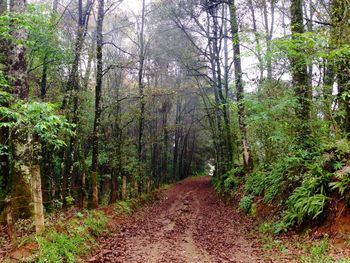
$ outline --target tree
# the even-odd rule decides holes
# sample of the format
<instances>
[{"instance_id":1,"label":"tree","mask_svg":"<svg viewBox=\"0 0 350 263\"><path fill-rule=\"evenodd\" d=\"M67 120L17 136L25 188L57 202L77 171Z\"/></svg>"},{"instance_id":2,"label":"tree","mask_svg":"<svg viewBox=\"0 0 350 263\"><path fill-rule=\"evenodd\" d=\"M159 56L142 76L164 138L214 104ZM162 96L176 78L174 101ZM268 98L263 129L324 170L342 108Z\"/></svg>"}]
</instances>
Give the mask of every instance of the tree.
<instances>
[{"instance_id":1,"label":"tree","mask_svg":"<svg viewBox=\"0 0 350 263\"><path fill-rule=\"evenodd\" d=\"M67 113L72 123L78 126L79 120L79 96L80 89L79 72L79 68L84 44L87 33L88 24L92 7L92 1L88 0L83 8L83 0L78 0L78 21L76 31L76 35L74 49L74 59L72 64L70 70L66 86L66 93L63 101L62 108L66 109L68 105L71 106L71 111ZM77 137L74 136L70 139L69 146L65 154L65 158L63 174L63 186L64 196L67 197L72 193L70 182L75 180L73 178L74 174L74 164L78 159L79 154L77 144ZM84 191L84 186L82 182L85 182L84 173L82 173L80 180L80 191ZM83 203L81 199L80 201L81 205ZM66 197L63 201L66 202Z\"/></svg>"},{"instance_id":2,"label":"tree","mask_svg":"<svg viewBox=\"0 0 350 263\"><path fill-rule=\"evenodd\" d=\"M19 197L17 202L13 205L17 207L25 206L18 216L23 217L27 217L31 215L30 203L31 199L30 184L31 173L32 139L28 131L21 125L10 132L10 136L11 140L10 145L11 150L12 166L10 178L11 192L11 197ZM11 92L15 99L25 102L28 100L29 93L29 89L27 77L27 67L25 42L27 38L27 32L24 28L17 24L13 24L14 28L11 33L12 40L9 46L7 61L8 66L7 71ZM18 16L26 11L26 1L22 0L14 0L10 2L10 11L12 16Z\"/></svg>"},{"instance_id":3,"label":"tree","mask_svg":"<svg viewBox=\"0 0 350 263\"><path fill-rule=\"evenodd\" d=\"M236 96L238 107L238 112L239 126L241 137L241 143L243 150L243 156L244 164L247 169L251 169L253 164L251 158L249 144L247 135L245 110L244 101L244 91L243 87L241 59L240 45L239 30L237 21L237 17L236 8L234 0L230 0L229 4L230 10L230 18L232 35L234 58L235 84L236 88Z\"/></svg>"},{"instance_id":4,"label":"tree","mask_svg":"<svg viewBox=\"0 0 350 263\"><path fill-rule=\"evenodd\" d=\"M97 27L96 54L97 66L96 77L95 100L95 113L93 134L92 161L92 204L93 208L98 208L98 192L97 183L98 165L99 143L99 135L101 112L101 104L100 106L102 91L103 65L103 55L102 51L103 39L103 31L104 9L104 0L100 0L98 8Z\"/></svg>"},{"instance_id":5,"label":"tree","mask_svg":"<svg viewBox=\"0 0 350 263\"><path fill-rule=\"evenodd\" d=\"M144 33L145 23L145 13L146 11L145 0L142 0L141 18L140 25L140 29L138 39L139 40L138 45L139 52L138 57L139 58L138 65L138 80L139 98L140 108L138 124L138 144L137 148L139 167L139 176L141 180L141 184L144 183L141 166L142 161L143 149L143 141L145 110L144 91L143 76L144 72L145 54L146 50ZM135 181L135 193L138 189L137 181ZM143 187L143 185L140 186Z\"/></svg>"},{"instance_id":6,"label":"tree","mask_svg":"<svg viewBox=\"0 0 350 263\"><path fill-rule=\"evenodd\" d=\"M8 146L9 131L8 127L0 127L0 177L2 182L0 188L5 189L0 191L0 198L3 200L8 191L9 175L10 169L8 156L9 156L8 150ZM1 38L0 41L0 80L1 90L7 91L8 87L7 88L8 83L6 79L6 55L8 47L8 40ZM0 17L7 11L7 0L0 0ZM5 107L9 106L6 100L0 100L0 106Z\"/></svg>"},{"instance_id":7,"label":"tree","mask_svg":"<svg viewBox=\"0 0 350 263\"><path fill-rule=\"evenodd\" d=\"M304 140L308 138L309 131L307 122L309 121L310 117L311 90L309 86L307 67L307 63L303 54L302 45L300 45L301 38L301 34L305 32L304 28L303 17L303 0L292 0L291 5L291 25L292 39L296 41L295 44L295 51L290 59L291 63L292 81L297 99L298 99L298 105L296 111L298 117L300 121L300 124L298 128L298 132L299 140L301 144L308 142Z\"/></svg>"},{"instance_id":8,"label":"tree","mask_svg":"<svg viewBox=\"0 0 350 263\"><path fill-rule=\"evenodd\" d=\"M350 27L348 22L350 18L349 4L345 1L341 0L333 0L331 12L333 28L331 30L331 44L334 49L340 51L336 57L334 63L335 63L334 67L336 75L336 80L338 87L338 97L340 102L340 106L345 114L343 124L343 129L346 133L349 140L350 136L350 87L349 83L350 61L346 53L348 49L347 47L349 40ZM331 75L327 75L329 83L326 84L330 85L332 82L332 65L330 62L329 69Z\"/></svg>"}]
</instances>

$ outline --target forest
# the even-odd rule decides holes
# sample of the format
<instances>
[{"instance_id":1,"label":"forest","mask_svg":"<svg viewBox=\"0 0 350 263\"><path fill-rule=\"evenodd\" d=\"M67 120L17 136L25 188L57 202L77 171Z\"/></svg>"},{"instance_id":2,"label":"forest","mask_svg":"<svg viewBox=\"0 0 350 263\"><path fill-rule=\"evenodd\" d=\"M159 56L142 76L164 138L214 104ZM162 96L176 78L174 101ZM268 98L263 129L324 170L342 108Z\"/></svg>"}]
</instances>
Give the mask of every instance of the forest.
<instances>
[{"instance_id":1,"label":"forest","mask_svg":"<svg viewBox=\"0 0 350 263\"><path fill-rule=\"evenodd\" d=\"M24 243L34 244L29 262L76 262L95 256L88 262L198 262L231 262L239 253L225 257L210 251L193 218L202 222L204 231L211 229L202 218L222 212L223 227L239 221L241 225L255 226L271 239L309 231L312 240L321 240L318 246L308 249L309 257L295 260L288 258L265 261L252 250L252 257L237 262L350 262L350 12L350 1L344 0L0 0L0 237L0 262ZM193 233L183 238L190 244L202 248L185 256L156 253L158 261L142 256L138 258L107 258L94 248L98 244L110 245L98 239L107 231L114 233L108 226L112 220L107 210L112 208L126 214L148 208L156 223L158 216L170 209L164 216L175 223L175 231L180 218L187 222L179 233ZM349 261L332 261L330 245L333 237L345 244L341 251ZM220 206L226 202L238 209L232 214ZM171 204L182 206L180 215L171 210ZM75 247L80 243L87 244L79 253ZM136 212L132 220L139 222L141 215ZM229 232L237 226L233 225L221 232ZM164 190L165 197L154 197ZM71 222L63 226L63 221Z\"/></svg>"}]
</instances>

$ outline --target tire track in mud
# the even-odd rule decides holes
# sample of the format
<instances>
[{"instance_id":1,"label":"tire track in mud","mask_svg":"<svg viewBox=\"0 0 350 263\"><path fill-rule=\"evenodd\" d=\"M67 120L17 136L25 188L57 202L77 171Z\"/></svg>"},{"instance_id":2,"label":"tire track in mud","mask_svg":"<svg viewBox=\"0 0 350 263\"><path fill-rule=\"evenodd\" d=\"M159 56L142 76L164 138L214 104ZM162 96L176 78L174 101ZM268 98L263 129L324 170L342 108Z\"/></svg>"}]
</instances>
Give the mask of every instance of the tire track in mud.
<instances>
[{"instance_id":1,"label":"tire track in mud","mask_svg":"<svg viewBox=\"0 0 350 263\"><path fill-rule=\"evenodd\" d=\"M87 262L146 263L187 263L246 262L264 262L262 256L253 239L249 239L247 224L235 210L225 205L217 196L211 186L209 177L200 177L183 181L166 190L161 200L139 210L124 221L115 233L100 240L99 248L94 251L94 256Z\"/></svg>"}]
</instances>

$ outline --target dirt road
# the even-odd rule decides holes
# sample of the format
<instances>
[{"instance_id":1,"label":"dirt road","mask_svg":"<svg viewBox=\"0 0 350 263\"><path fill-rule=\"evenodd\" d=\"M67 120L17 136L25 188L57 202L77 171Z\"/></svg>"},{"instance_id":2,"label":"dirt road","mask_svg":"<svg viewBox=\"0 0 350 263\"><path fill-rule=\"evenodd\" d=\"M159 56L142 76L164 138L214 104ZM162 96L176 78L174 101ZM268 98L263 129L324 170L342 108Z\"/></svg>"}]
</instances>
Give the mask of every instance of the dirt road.
<instances>
[{"instance_id":1,"label":"dirt road","mask_svg":"<svg viewBox=\"0 0 350 263\"><path fill-rule=\"evenodd\" d=\"M250 237L243 218L232 208L225 205L217 196L211 187L209 176L182 181L164 192L164 196L158 201L147 207L140 209L118 227L117 231L110 236L101 240L100 247L96 250L94 255L88 262L152 263L163 263L167 262L178 263L182 262L189 263L234 262L264 262L255 241Z\"/></svg>"}]
</instances>

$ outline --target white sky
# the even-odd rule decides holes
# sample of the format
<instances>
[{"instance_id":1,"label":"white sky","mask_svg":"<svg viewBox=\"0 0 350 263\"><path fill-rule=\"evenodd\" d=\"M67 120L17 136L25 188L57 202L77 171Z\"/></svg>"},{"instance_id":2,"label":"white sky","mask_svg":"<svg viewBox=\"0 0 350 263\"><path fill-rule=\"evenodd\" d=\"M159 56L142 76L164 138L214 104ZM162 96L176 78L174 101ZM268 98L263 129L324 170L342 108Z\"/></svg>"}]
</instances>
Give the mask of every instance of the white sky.
<instances>
[{"instance_id":1,"label":"white sky","mask_svg":"<svg viewBox=\"0 0 350 263\"><path fill-rule=\"evenodd\" d=\"M122 4L121 2L121 7L127 10L130 10L136 13L140 12L140 11L142 8L142 0L123 0ZM149 1L150 3L150 0L146 0L146 5Z\"/></svg>"}]
</instances>

